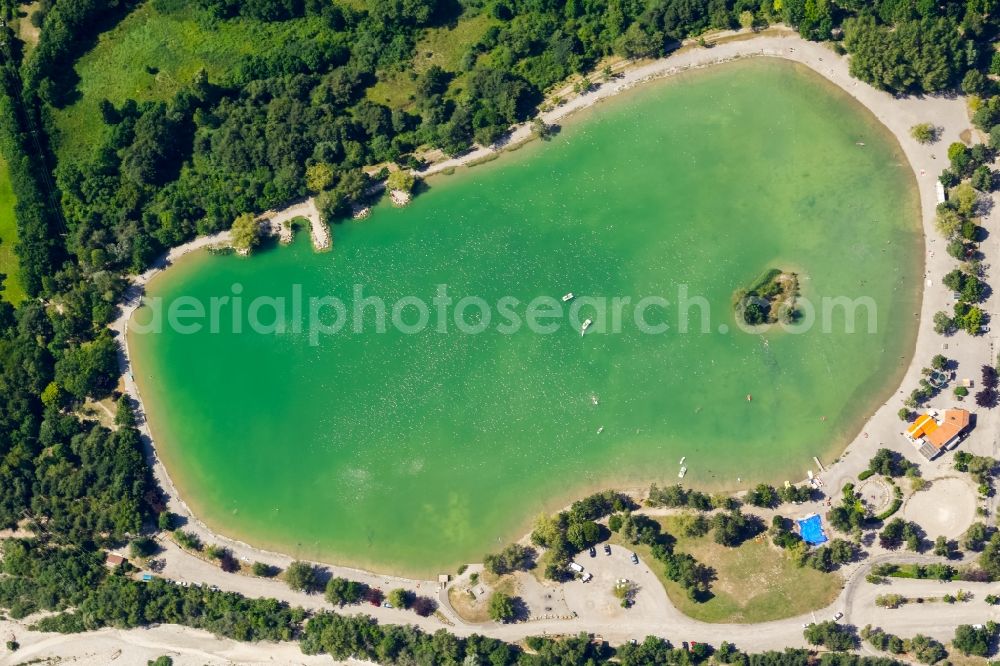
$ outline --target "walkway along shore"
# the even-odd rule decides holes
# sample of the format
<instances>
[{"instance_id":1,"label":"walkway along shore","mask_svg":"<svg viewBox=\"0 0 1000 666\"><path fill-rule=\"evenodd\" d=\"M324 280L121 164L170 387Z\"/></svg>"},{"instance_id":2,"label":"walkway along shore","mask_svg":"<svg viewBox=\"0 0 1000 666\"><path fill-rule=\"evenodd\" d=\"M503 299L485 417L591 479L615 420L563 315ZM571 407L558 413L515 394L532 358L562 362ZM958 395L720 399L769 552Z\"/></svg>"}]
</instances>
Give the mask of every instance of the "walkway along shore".
<instances>
[{"instance_id":1,"label":"walkway along shore","mask_svg":"<svg viewBox=\"0 0 1000 666\"><path fill-rule=\"evenodd\" d=\"M616 79L541 116L546 123L552 123L611 96L648 81L733 60L752 57L773 57L804 64L845 91L870 110L896 137L912 169L918 185L926 249L925 260L926 273L914 357L900 360L908 364L901 386L916 386L922 366L949 341L951 348L943 353L961 360L963 369L993 361L993 335L944 339L933 332L932 314L947 307L950 293L939 281L954 265L934 227L937 176L947 164L947 146L971 129L963 98L934 97L897 99L849 76L847 60L819 43L804 41L792 32L722 42L711 48L685 48L669 57L628 69ZM534 634L591 631L613 641L668 631L671 637L709 641L722 636L746 649L775 649L802 644L801 621L786 620L750 626L705 624L683 616L669 604L668 617L633 618L597 626L583 618L508 625L468 625L442 603L442 612L455 627L434 618L422 618L398 610L366 607L358 609L386 622L415 624L429 630L444 628L459 634L476 632L511 640ZM111 325L122 342L121 366L125 391L139 403L140 424L155 477L169 497L169 509L190 521L183 529L197 533L204 542L228 546L238 559L286 566L293 558L225 537L198 520L179 497L162 462L157 457L148 424L142 416L142 400L132 373L127 336L128 322L148 281L180 256L195 250L228 241L228 231L211 237L201 238L171 250L157 266L135 278L123 301L120 316ZM828 493L837 494L844 480L855 477L878 447L894 448L912 457L901 438L897 392L871 415L839 460L821 473ZM175 548L168 548L168 561L225 589L280 598L303 604L304 596L289 592L281 583L227 574ZM422 594L437 594L438 583L387 576L348 567L323 565L334 575L347 577L383 588L406 587ZM441 161L419 174L428 175L471 164L498 152L501 148L480 148L458 158ZM920 145L909 136L911 126L927 121L940 128L940 139L932 145ZM299 207L315 206L311 199L270 215L271 221L303 216ZM994 433L998 418L991 412L980 416L977 432ZM509 146L530 138L530 125L516 126L505 144ZM975 432L970 445L993 453L993 442L979 444ZM995 311L992 296L986 310ZM997 256L992 244L987 256ZM852 576L864 576L862 566Z\"/></svg>"}]
</instances>

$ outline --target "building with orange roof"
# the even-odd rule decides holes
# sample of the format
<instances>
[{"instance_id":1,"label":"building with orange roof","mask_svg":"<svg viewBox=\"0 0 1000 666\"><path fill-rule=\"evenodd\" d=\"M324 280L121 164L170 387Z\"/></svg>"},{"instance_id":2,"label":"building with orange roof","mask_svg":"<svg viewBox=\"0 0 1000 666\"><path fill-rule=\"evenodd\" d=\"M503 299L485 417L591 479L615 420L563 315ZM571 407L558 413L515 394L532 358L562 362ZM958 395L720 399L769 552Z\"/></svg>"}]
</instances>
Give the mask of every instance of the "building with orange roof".
<instances>
[{"instance_id":1,"label":"building with orange roof","mask_svg":"<svg viewBox=\"0 0 1000 666\"><path fill-rule=\"evenodd\" d=\"M971 422L971 414L967 410L957 409L937 410L932 409L917 418L906 431L905 436L918 450L928 460L932 459L944 451L956 445L970 428Z\"/></svg>"}]
</instances>

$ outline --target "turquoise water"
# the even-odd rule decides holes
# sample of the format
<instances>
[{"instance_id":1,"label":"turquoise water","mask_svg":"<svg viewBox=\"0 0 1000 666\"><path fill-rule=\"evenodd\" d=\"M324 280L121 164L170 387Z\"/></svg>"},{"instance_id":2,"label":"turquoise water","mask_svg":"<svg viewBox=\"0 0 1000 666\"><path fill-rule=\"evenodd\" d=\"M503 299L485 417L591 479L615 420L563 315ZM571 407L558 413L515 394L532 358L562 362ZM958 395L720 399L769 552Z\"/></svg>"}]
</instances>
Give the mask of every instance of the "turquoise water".
<instances>
[{"instance_id":1,"label":"turquoise water","mask_svg":"<svg viewBox=\"0 0 1000 666\"><path fill-rule=\"evenodd\" d=\"M130 335L136 369L161 455L185 499L214 529L292 554L413 574L432 574L472 560L526 529L531 519L593 488L677 482L679 458L687 456L687 485L729 489L803 478L815 455L832 457L897 384L912 349L920 294L922 242L914 177L894 140L865 110L816 75L785 62L757 60L727 65L647 86L583 113L550 142L537 143L455 176L438 178L405 210L380 205L369 219L334 226L335 250L316 254L303 233L291 247L263 250L251 258L192 254L149 288L163 299L229 297L238 283L244 304L259 296L291 298L295 284L307 298L335 295L352 311L354 284L388 302L412 295L430 304L430 328L416 334L374 331L375 312L367 310L363 332L316 336L294 331L288 306L284 334L235 333L225 316L218 333ZM439 284L454 298L477 295L492 305L507 296L526 303L540 296L627 297L621 334L602 331L597 310L586 304L579 314L599 321L585 337L564 318L555 333L499 333L497 310L481 334L439 333L432 300ZM828 333L819 325L762 334L739 331L731 309L732 293L772 266L799 272L804 299L820 305L824 297L866 298L877 307L876 331L844 332L844 316L833 316ZM665 334L641 334L632 320L635 304L645 296L664 296L671 305L649 310L649 322L669 324ZM680 290L707 303L707 327L693 305L689 333L678 331ZM413 307L402 315L411 324L417 317ZM467 321L483 323L471 309Z\"/></svg>"}]
</instances>

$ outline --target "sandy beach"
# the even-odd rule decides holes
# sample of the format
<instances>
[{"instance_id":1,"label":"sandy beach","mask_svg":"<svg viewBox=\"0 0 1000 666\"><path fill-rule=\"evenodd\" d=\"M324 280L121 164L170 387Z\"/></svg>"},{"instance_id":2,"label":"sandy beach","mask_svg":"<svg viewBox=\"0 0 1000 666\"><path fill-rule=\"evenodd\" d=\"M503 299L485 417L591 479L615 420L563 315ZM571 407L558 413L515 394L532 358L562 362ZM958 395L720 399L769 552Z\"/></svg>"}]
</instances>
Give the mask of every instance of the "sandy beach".
<instances>
[{"instance_id":1,"label":"sandy beach","mask_svg":"<svg viewBox=\"0 0 1000 666\"><path fill-rule=\"evenodd\" d=\"M578 111L645 82L741 58L758 57L782 58L808 66L868 108L896 137L913 170L919 191L926 249L926 272L921 311L914 314L918 329L913 361L908 364L899 392L875 411L839 460L820 475L828 488L837 489L864 468L873 451L882 446L893 448L916 460L915 452L900 438L899 395L917 384L922 366L937 352L959 360L963 372L973 372L980 364L994 360L994 335L945 339L933 332L932 313L950 308L950 293L939 281L954 265L934 227L937 176L947 164L947 146L971 129L963 98L934 97L897 99L849 76L847 60L820 43L807 42L790 32L722 42L710 48L687 47L666 58L628 68L619 77L540 116L546 123L555 123ZM149 447L148 451L154 474L169 498L170 510L189 519L186 529L199 535L203 541L228 546L238 559L286 566L292 559L279 553L267 552L216 533L190 512L176 491L163 464L158 460L147 422L139 425ZM229 575L169 545L166 575L180 579L201 580L247 594L270 595L301 604L301 596L287 591L281 583ZM111 326L121 339L124 390L141 403L141 397L131 373L126 329L147 282L183 254L228 241L228 231L175 248L155 267L135 278L123 301L120 315ZM544 631L593 631L609 637L653 632L665 622L664 616L637 618L635 623L604 627L589 625L586 616L570 622L505 626L484 633L510 639ZM745 627L726 636L748 649L780 648L801 643L801 628L789 620L758 627ZM188 630L172 627L163 629L162 640L173 645L195 646L201 664L210 659L238 661L236 644L194 635ZM113 650L132 649L151 635L147 629L124 632L103 632L73 638L73 651L107 655ZM426 594L437 594L437 582L392 578L352 568L324 565L333 573L383 588L405 586ZM974 452L996 455L996 414L981 414L978 429L964 447ZM720 629L685 618L671 608L663 610L675 636L683 628L687 639L710 640ZM60 653L69 643L17 630L18 637L27 649L17 660ZM496 153L500 148L480 148L458 158L441 161L420 173L424 176L475 163ZM381 621L417 623L430 630L446 626L438 618L419 619L411 613L379 608L365 609ZM940 128L940 139L932 145L920 145L909 136L911 126L927 121ZM307 217L312 223L315 204L311 199L271 215L271 220ZM465 634L472 630L445 607L442 611L456 633ZM516 126L506 146L530 139L530 126ZM284 651L269 656L280 663L313 663ZM262 662L269 657L247 645L245 653ZM996 242L991 239L983 249L988 257L995 256ZM995 312L995 295L983 308ZM313 242L317 243L317 225L313 224Z\"/></svg>"}]
</instances>

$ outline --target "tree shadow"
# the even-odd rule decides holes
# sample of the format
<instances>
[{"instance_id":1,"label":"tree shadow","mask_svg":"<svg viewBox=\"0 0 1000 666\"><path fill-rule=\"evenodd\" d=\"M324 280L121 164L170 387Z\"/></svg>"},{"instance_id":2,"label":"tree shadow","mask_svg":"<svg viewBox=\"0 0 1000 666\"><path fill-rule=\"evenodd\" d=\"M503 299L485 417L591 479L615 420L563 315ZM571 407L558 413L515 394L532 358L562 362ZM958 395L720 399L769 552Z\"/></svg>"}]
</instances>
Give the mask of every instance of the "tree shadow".
<instances>
[{"instance_id":1,"label":"tree shadow","mask_svg":"<svg viewBox=\"0 0 1000 666\"><path fill-rule=\"evenodd\" d=\"M517 596L511 599L513 611L511 622L523 622L529 620L531 613L527 605L521 597Z\"/></svg>"}]
</instances>

